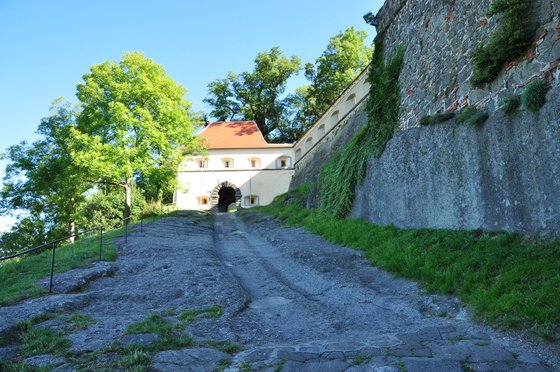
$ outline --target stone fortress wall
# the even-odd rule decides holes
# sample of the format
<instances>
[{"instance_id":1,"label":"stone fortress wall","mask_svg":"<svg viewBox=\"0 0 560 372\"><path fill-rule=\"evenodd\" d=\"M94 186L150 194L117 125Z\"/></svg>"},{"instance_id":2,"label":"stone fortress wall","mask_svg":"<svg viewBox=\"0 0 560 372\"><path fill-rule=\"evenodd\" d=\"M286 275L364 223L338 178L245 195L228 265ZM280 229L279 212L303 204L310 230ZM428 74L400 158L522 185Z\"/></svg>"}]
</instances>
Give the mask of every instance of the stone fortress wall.
<instances>
[{"instance_id":1,"label":"stone fortress wall","mask_svg":"<svg viewBox=\"0 0 560 372\"><path fill-rule=\"evenodd\" d=\"M474 70L470 55L481 43L485 43L498 24L500 15L486 18L492 0L387 0L377 15L379 25L376 32L383 36L386 51L385 56L389 56L399 46L406 46L406 52L400 80L402 102L401 109L401 130L417 126L422 117L440 112L454 111L472 104L492 112L498 110L500 99L505 93L515 93L535 78L545 77L555 84L560 80L560 0L534 0L530 16L538 25L534 41L535 50L529 52L522 60L512 63L491 85L475 90L469 82Z\"/></svg>"},{"instance_id":2,"label":"stone fortress wall","mask_svg":"<svg viewBox=\"0 0 560 372\"><path fill-rule=\"evenodd\" d=\"M473 71L470 55L480 43L485 43L498 23L496 16L489 19L485 17L492 0L387 0L378 14L378 33L383 37L386 59L400 46L406 47L403 69L400 76L401 100L400 132L390 141L381 159L370 159L365 181L359 186L352 214L380 224L392 223L400 227L425 227L516 231L529 234L560 236L560 52L560 2L555 0L534 0L531 17L538 22L533 49L525 58L509 65L494 82L481 89L471 87L470 81ZM295 187L305 181L316 181L322 165L336 151L343 147L368 122L364 107L367 94L322 139L305 151L305 137L295 146L303 149L301 158L296 156L296 167L291 187ZM525 85L537 78L545 78L551 85L546 104L538 113L524 112L514 118L507 117L498 109L501 99L505 93L520 93ZM426 115L457 110L469 106L477 106L491 113L490 119L480 129L452 122L431 127L419 127L419 120ZM316 195L312 195L309 206L317 206ZM339 98L338 105L346 99L348 91ZM317 123L311 130L318 130Z\"/></svg>"}]
</instances>

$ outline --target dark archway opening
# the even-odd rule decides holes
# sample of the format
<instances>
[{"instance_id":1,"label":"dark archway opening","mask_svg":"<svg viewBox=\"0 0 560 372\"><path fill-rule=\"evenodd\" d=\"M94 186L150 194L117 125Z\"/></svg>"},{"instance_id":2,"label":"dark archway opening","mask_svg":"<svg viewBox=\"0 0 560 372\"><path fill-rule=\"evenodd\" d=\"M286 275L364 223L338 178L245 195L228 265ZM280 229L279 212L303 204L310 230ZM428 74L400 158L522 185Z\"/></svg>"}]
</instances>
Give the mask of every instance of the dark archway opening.
<instances>
[{"instance_id":1,"label":"dark archway opening","mask_svg":"<svg viewBox=\"0 0 560 372\"><path fill-rule=\"evenodd\" d=\"M233 203L236 203L236 192L234 188L230 187L223 187L219 190L218 194L219 198L218 199L218 212L227 212L228 210L228 206Z\"/></svg>"}]
</instances>

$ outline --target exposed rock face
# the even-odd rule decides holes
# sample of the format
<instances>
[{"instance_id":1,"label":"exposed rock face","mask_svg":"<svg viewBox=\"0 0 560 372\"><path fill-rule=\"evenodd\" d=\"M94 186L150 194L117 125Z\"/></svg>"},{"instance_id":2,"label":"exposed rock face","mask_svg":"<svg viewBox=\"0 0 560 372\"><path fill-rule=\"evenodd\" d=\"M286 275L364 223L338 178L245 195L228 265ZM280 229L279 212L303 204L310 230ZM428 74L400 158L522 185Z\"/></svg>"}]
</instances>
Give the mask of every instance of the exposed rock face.
<instances>
[{"instance_id":1,"label":"exposed rock face","mask_svg":"<svg viewBox=\"0 0 560 372\"><path fill-rule=\"evenodd\" d=\"M427 128L415 128L401 132L392 139L380 159L371 158L363 184L358 187L352 214L379 224L394 224L400 227L425 227L514 231L534 235L560 236L560 116L560 102L559 98L560 86L548 93L549 102L536 114L524 113L513 119L496 112L481 128L453 123L439 125Z\"/></svg>"}]
</instances>

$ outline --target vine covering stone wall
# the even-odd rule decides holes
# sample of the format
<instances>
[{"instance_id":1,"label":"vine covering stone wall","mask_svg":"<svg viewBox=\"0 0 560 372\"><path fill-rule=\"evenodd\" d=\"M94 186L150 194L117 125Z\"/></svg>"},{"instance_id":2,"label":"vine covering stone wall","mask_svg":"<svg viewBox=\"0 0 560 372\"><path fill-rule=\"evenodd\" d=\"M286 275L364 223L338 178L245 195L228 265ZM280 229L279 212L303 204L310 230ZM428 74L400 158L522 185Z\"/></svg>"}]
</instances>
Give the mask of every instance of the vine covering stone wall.
<instances>
[{"instance_id":1,"label":"vine covering stone wall","mask_svg":"<svg viewBox=\"0 0 560 372\"><path fill-rule=\"evenodd\" d=\"M388 55L399 45L405 45L407 49L400 81L402 102L401 111L401 130L417 126L422 117L441 112L454 111L473 104L491 112L496 111L506 93L516 93L536 77L543 77L554 85L560 81L560 0L536 0L531 2L531 14L527 14L533 21L536 27L533 46L522 59L513 62L489 85L476 89L471 86L470 80L473 74L472 53L482 43L486 43L499 24L501 16L485 17L493 1L487 0L387 0L377 16L379 21L378 34L382 35Z\"/></svg>"}]
</instances>

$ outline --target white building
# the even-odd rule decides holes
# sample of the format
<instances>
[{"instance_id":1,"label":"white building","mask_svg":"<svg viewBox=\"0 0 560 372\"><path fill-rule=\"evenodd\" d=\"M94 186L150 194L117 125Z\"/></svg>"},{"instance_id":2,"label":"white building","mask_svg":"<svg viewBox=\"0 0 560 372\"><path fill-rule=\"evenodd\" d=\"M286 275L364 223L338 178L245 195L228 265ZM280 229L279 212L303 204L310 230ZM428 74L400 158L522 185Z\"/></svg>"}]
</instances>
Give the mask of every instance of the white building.
<instances>
[{"instance_id":1,"label":"white building","mask_svg":"<svg viewBox=\"0 0 560 372\"><path fill-rule=\"evenodd\" d=\"M292 144L268 144L254 121L243 122L217 122L209 125L197 136L206 142L208 151L204 157L189 157L180 164L178 172L179 189L175 195L175 202L178 208L206 210L215 207L220 211L226 211L231 204L243 207L269 204L274 197L288 191L294 167L294 150Z\"/></svg>"}]
</instances>

